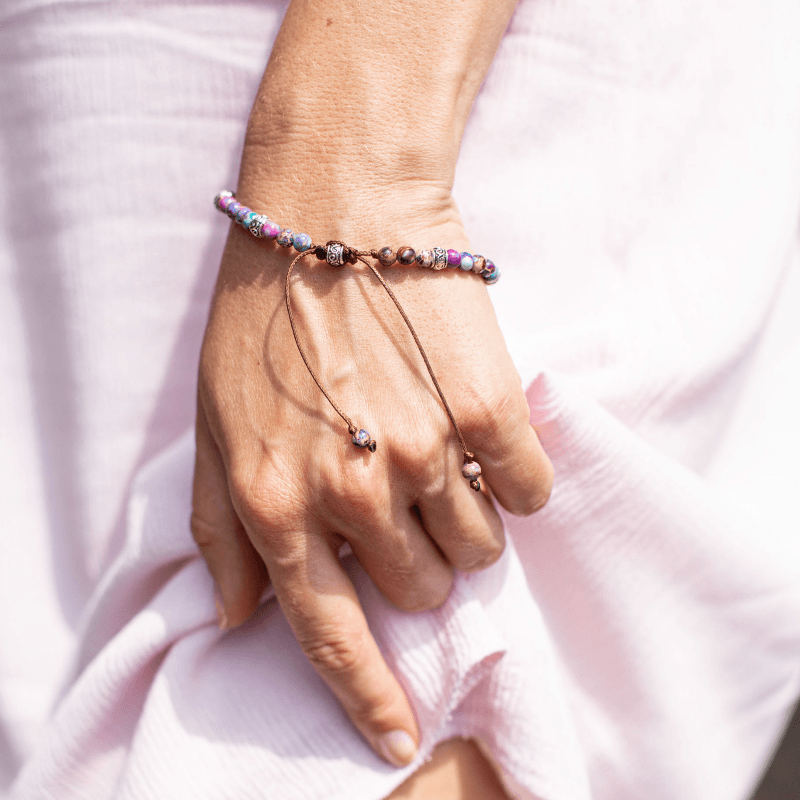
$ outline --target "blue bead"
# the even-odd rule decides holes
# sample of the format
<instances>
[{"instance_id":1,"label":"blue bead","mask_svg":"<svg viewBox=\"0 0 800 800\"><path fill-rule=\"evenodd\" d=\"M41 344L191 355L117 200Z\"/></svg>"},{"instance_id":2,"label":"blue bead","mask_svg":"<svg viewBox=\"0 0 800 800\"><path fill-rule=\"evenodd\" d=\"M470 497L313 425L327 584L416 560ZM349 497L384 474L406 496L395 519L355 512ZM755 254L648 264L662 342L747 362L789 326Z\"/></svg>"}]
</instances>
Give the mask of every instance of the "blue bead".
<instances>
[{"instance_id":1,"label":"blue bead","mask_svg":"<svg viewBox=\"0 0 800 800\"><path fill-rule=\"evenodd\" d=\"M472 256L466 252L462 252L461 254L460 269L464 271L471 271L474 263Z\"/></svg>"},{"instance_id":2,"label":"blue bead","mask_svg":"<svg viewBox=\"0 0 800 800\"><path fill-rule=\"evenodd\" d=\"M293 235L293 244L296 251L301 252L307 251L311 247L312 243L311 237L307 234L303 233L299 233Z\"/></svg>"},{"instance_id":3,"label":"blue bead","mask_svg":"<svg viewBox=\"0 0 800 800\"><path fill-rule=\"evenodd\" d=\"M496 267L494 273L489 277L484 277L484 282L485 280L486 285L492 285L496 283L500 278L500 271Z\"/></svg>"},{"instance_id":4,"label":"blue bead","mask_svg":"<svg viewBox=\"0 0 800 800\"><path fill-rule=\"evenodd\" d=\"M252 211L248 211L241 221L241 223L244 227L249 228L251 223L259 216L256 212Z\"/></svg>"}]
</instances>

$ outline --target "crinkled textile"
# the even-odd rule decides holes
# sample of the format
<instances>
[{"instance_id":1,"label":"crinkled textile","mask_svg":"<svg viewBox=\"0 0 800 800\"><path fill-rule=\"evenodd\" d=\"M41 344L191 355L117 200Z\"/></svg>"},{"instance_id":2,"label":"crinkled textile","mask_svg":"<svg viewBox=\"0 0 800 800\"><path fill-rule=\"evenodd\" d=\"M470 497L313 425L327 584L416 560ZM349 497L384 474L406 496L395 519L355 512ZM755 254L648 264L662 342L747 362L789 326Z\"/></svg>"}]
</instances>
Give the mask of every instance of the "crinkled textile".
<instances>
[{"instance_id":1,"label":"crinkled textile","mask_svg":"<svg viewBox=\"0 0 800 800\"><path fill-rule=\"evenodd\" d=\"M757 780L800 689L800 414L800 6L787 2L522 0L478 99L465 138L454 190L476 250L491 253L505 275L491 293L557 477L550 505L531 519L506 519L511 544L500 563L480 574L460 576L445 607L426 614L405 614L388 607L355 563L347 562L373 628L420 715L423 760L437 741L455 735L475 736L498 767L512 797L546 800L744 800ZM0 292L0 501L5 529L0 546L0 783L17 800L188 798L195 800L379 800L410 772L390 769L371 753L300 653L276 604L268 599L245 627L222 635L214 624L212 583L188 533L195 365L226 224L209 202L219 187L233 185L247 115L283 9L265 1L5 0L0 7L0 119L1 139Z\"/></svg>"}]
</instances>

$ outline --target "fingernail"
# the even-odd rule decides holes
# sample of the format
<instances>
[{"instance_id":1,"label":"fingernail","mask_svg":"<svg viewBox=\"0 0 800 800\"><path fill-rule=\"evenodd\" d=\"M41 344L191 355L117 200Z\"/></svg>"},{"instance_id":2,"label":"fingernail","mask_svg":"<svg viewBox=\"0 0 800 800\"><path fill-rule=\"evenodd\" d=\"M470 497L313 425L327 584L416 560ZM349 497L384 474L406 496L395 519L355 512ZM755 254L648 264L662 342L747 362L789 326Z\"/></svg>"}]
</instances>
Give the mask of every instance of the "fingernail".
<instances>
[{"instance_id":1,"label":"fingernail","mask_svg":"<svg viewBox=\"0 0 800 800\"><path fill-rule=\"evenodd\" d=\"M215 585L215 602L218 620L218 625L221 630L226 630L229 626L229 619L225 610L224 604L221 593L218 587Z\"/></svg>"},{"instance_id":2,"label":"fingernail","mask_svg":"<svg viewBox=\"0 0 800 800\"><path fill-rule=\"evenodd\" d=\"M412 762L416 756L417 752L417 747L411 736L406 732L402 730L395 730L381 736L379 740L379 749L384 758L396 767L401 767L406 766Z\"/></svg>"}]
</instances>

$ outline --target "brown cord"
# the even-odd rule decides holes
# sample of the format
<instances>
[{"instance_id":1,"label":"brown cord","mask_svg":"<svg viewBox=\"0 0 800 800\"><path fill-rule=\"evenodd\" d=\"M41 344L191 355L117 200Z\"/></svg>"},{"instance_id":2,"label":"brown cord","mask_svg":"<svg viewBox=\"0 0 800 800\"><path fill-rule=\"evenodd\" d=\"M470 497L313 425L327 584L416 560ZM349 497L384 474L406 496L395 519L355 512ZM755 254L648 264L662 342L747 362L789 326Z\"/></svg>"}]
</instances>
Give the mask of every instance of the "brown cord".
<instances>
[{"instance_id":1,"label":"brown cord","mask_svg":"<svg viewBox=\"0 0 800 800\"><path fill-rule=\"evenodd\" d=\"M326 391L312 368L306 355L300 343L296 328L296 325L291 305L290 294L290 279L293 271L298 262L305 257L314 253L313 249L309 249L295 257L291 264L287 273L285 284L285 298L288 315L295 343L309 373L320 390L337 413L345 422L351 435L355 433L356 429L351 419L344 414Z\"/></svg>"},{"instance_id":2,"label":"brown cord","mask_svg":"<svg viewBox=\"0 0 800 800\"><path fill-rule=\"evenodd\" d=\"M337 241L331 241L326 244L325 248L332 244L340 244L344 245L345 263L353 264L359 260L368 267L381 284L393 302L410 332L422 357L428 372L449 418L463 452L465 463L473 461L475 457L467 448L464 438L434 372L426 353L410 320L399 301L375 266L366 260L366 256L376 257L376 251L358 251ZM291 303L290 288L290 280L295 267L304 257L315 254L315 246L314 246L295 257L288 270L285 282L285 298L287 311L294 339L302 359L310 375L331 406L347 425L351 435L355 434L357 429L350 418L344 414L322 385L310 364L299 339Z\"/></svg>"}]
</instances>

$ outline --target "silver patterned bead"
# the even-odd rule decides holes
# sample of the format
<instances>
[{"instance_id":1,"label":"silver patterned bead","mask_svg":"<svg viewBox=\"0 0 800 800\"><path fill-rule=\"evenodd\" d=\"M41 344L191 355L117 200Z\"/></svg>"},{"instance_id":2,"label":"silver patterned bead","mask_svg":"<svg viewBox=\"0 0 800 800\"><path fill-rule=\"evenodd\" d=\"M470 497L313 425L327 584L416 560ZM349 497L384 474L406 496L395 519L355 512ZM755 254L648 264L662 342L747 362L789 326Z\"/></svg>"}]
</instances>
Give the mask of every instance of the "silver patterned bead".
<instances>
[{"instance_id":1,"label":"silver patterned bead","mask_svg":"<svg viewBox=\"0 0 800 800\"><path fill-rule=\"evenodd\" d=\"M447 255L447 250L443 248L433 248L433 270L441 270L447 267L448 262Z\"/></svg>"},{"instance_id":2,"label":"silver patterned bead","mask_svg":"<svg viewBox=\"0 0 800 800\"><path fill-rule=\"evenodd\" d=\"M336 266L344 266L344 246L339 243L332 243L327 245L326 256L326 260L329 265Z\"/></svg>"},{"instance_id":3,"label":"silver patterned bead","mask_svg":"<svg viewBox=\"0 0 800 800\"><path fill-rule=\"evenodd\" d=\"M261 237L263 224L270 220L264 215L258 215L253 218L248 228L251 234L256 237Z\"/></svg>"}]
</instances>

